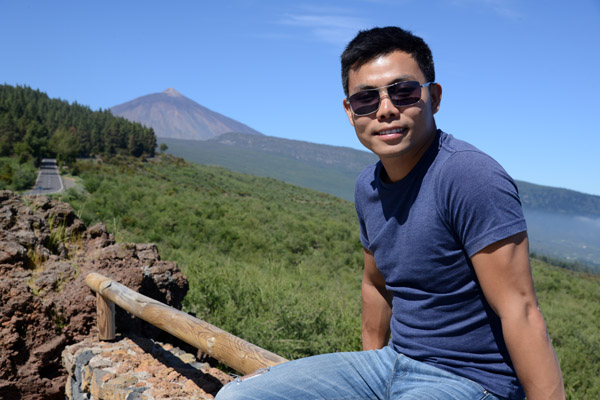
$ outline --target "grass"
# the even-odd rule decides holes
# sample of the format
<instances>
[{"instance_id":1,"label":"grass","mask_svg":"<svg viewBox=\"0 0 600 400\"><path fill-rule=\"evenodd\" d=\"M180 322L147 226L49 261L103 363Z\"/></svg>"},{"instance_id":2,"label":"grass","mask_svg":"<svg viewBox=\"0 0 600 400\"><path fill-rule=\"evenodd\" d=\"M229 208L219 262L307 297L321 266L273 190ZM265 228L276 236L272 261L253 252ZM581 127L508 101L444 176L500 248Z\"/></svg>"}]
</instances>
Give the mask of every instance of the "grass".
<instances>
[{"instance_id":1,"label":"grass","mask_svg":"<svg viewBox=\"0 0 600 400\"><path fill-rule=\"evenodd\" d=\"M130 159L118 160L115 165L82 163L80 176L87 192L72 190L63 195L88 225L102 220L121 241L157 243L162 258L177 261L191 284L185 301L185 310L217 326L260 346L290 359L321 353L360 349L360 309L361 249L353 204L336 197L290 185L271 179L236 173L222 168L192 165L170 156L162 156L154 161L144 163ZM561 364L569 399L600 399L600 380L597 369L600 364L600 277L562 269L534 259L532 266L537 293Z\"/></svg>"},{"instance_id":2,"label":"grass","mask_svg":"<svg viewBox=\"0 0 600 400\"><path fill-rule=\"evenodd\" d=\"M157 243L162 259L176 260L191 283L185 302L185 310L249 341L291 359L328 351L354 350L360 348L360 302L361 248L352 204L336 197L286 184L275 180L234 173L221 168L194 166L165 156L162 162L148 163L128 161L115 165L85 165L80 175L89 195L72 190L64 196L88 225L102 220L119 240Z\"/></svg>"},{"instance_id":3,"label":"grass","mask_svg":"<svg viewBox=\"0 0 600 400\"><path fill-rule=\"evenodd\" d=\"M532 269L536 290L541 308L547 323L549 332L559 359L567 392L570 399L600 399L600 375L597 370L600 365L600 334L599 330L600 314L600 276L574 272L553 266L535 259L532 263Z\"/></svg>"}]
</instances>

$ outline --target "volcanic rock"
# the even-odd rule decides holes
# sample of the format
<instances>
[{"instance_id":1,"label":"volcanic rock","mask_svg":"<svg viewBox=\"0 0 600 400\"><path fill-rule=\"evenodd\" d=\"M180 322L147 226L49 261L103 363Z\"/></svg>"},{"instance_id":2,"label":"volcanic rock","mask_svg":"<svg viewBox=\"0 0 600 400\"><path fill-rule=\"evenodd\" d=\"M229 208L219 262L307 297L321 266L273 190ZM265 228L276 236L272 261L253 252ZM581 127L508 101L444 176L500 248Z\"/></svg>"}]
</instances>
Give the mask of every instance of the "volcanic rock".
<instances>
[{"instance_id":1,"label":"volcanic rock","mask_svg":"<svg viewBox=\"0 0 600 400\"><path fill-rule=\"evenodd\" d=\"M42 196L30 196L23 198L9 191L0 191L0 298L0 399L23 399L27 400L50 399L64 399L66 372L61 363L61 354L66 346L97 335L95 295L83 281L89 272L98 272L142 294L179 309L188 288L187 280L174 262L162 261L154 244L117 243L102 223L87 229L68 204ZM167 334L117 308L116 323L119 332L180 344Z\"/></svg>"}]
</instances>

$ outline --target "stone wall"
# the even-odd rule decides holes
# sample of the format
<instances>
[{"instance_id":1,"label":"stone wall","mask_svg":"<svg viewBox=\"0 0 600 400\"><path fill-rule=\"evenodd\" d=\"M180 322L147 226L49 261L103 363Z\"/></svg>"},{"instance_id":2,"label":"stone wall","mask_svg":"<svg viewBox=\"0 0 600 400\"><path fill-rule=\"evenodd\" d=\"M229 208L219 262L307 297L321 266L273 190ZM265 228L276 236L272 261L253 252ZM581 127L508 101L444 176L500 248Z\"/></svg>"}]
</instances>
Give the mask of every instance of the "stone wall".
<instances>
[{"instance_id":1,"label":"stone wall","mask_svg":"<svg viewBox=\"0 0 600 400\"><path fill-rule=\"evenodd\" d=\"M149 339L132 336L113 342L104 342L91 339L66 347L62 354L62 363L68 374L65 391L67 400L147 400L170 399L192 400L201 399L213 399L220 388L233 378L223 372L197 360L195 356L170 345L157 342Z\"/></svg>"}]
</instances>

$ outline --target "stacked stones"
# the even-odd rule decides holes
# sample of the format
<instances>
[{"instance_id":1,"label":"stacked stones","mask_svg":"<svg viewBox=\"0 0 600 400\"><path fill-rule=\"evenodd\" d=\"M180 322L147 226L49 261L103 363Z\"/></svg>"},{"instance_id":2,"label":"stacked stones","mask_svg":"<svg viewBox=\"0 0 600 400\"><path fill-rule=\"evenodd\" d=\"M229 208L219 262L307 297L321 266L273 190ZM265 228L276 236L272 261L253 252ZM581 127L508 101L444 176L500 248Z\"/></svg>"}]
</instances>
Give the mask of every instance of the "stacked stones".
<instances>
[{"instance_id":1,"label":"stacked stones","mask_svg":"<svg viewBox=\"0 0 600 400\"><path fill-rule=\"evenodd\" d=\"M184 399L195 400L213 399L220 388L233 378L206 363L198 362L195 356L170 345L139 337L131 337L115 342L103 342L90 339L67 347L62 355L63 365L68 373L66 388L66 398L70 400L129 400Z\"/></svg>"}]
</instances>

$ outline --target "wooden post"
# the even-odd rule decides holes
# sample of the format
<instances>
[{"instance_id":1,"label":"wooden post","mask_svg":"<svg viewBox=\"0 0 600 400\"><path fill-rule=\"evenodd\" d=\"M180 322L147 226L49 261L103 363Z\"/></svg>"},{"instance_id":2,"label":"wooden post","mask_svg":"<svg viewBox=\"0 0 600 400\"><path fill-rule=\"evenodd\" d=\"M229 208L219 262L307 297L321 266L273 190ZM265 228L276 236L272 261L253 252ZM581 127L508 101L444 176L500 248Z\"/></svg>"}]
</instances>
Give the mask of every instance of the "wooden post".
<instances>
[{"instance_id":1,"label":"wooden post","mask_svg":"<svg viewBox=\"0 0 600 400\"><path fill-rule=\"evenodd\" d=\"M116 336L115 317L115 310L114 303L105 299L100 293L96 293L97 305L97 324L99 332L98 337L99 340L109 341L114 340Z\"/></svg>"},{"instance_id":2,"label":"wooden post","mask_svg":"<svg viewBox=\"0 0 600 400\"><path fill-rule=\"evenodd\" d=\"M98 273L90 273L86 278L86 284L106 300L115 304L134 315L156 326L217 359L239 372L246 374L253 372L258 369L287 362L286 359L243 340L206 322L136 292Z\"/></svg>"}]
</instances>

